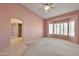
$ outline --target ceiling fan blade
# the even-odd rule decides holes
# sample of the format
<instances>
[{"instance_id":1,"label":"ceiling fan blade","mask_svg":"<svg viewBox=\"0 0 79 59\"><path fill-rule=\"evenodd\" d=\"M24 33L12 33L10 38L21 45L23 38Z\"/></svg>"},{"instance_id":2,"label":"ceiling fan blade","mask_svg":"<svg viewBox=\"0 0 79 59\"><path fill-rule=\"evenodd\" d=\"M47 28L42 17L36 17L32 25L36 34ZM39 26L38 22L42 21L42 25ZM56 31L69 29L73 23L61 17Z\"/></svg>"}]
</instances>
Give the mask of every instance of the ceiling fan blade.
<instances>
[{"instance_id":1,"label":"ceiling fan blade","mask_svg":"<svg viewBox=\"0 0 79 59\"><path fill-rule=\"evenodd\" d=\"M55 3L48 3L49 6L53 5Z\"/></svg>"},{"instance_id":2,"label":"ceiling fan blade","mask_svg":"<svg viewBox=\"0 0 79 59\"><path fill-rule=\"evenodd\" d=\"M51 6L50 9L56 9L56 6Z\"/></svg>"},{"instance_id":3,"label":"ceiling fan blade","mask_svg":"<svg viewBox=\"0 0 79 59\"><path fill-rule=\"evenodd\" d=\"M53 5L53 3L40 3L43 5Z\"/></svg>"}]
</instances>

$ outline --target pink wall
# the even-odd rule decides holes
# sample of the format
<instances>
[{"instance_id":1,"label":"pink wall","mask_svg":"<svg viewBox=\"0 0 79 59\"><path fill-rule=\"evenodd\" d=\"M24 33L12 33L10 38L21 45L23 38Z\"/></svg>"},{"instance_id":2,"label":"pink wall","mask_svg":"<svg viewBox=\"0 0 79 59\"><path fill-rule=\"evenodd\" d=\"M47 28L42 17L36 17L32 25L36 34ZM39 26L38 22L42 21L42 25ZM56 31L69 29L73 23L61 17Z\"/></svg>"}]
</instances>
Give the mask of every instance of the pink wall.
<instances>
[{"instance_id":1,"label":"pink wall","mask_svg":"<svg viewBox=\"0 0 79 59\"><path fill-rule=\"evenodd\" d=\"M64 39L74 42L79 43L79 27L78 29L79 25L79 11L75 11L73 12L72 12L64 14L54 17L48 19L44 21L44 36L47 37L54 37L62 39ZM64 20L65 20L66 22L67 18L71 20L72 18L76 20L76 34L75 32L76 36L74 37L75 38L66 36L56 35L49 35L48 32L48 24L54 22L54 21L58 22L59 19L61 23L63 19Z\"/></svg>"},{"instance_id":2,"label":"pink wall","mask_svg":"<svg viewBox=\"0 0 79 59\"><path fill-rule=\"evenodd\" d=\"M11 36L10 29L10 22L11 18L18 18L23 20L23 41L24 39L26 43L28 41L26 40L31 40L36 39L42 37L43 37L43 22L42 18L41 18L37 15L32 12L23 6L19 4L0 4L0 49L1 49L9 45L10 43L10 34Z\"/></svg>"}]
</instances>

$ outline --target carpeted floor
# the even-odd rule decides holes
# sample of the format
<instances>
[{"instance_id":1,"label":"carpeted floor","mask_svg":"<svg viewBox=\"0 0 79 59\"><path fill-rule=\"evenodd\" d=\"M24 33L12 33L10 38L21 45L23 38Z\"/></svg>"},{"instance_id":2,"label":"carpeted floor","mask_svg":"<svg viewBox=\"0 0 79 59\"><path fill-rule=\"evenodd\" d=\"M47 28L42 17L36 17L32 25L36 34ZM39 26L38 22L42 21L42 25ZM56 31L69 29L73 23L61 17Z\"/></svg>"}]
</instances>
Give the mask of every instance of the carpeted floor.
<instances>
[{"instance_id":1,"label":"carpeted floor","mask_svg":"<svg viewBox=\"0 0 79 59\"><path fill-rule=\"evenodd\" d=\"M41 39L31 40L33 41L28 41L26 45L24 43L22 40L16 40L12 41L12 43L10 47L9 48L5 48L4 50L0 52L0 55L14 56L79 56L79 45L65 40L53 38L39 38Z\"/></svg>"},{"instance_id":2,"label":"carpeted floor","mask_svg":"<svg viewBox=\"0 0 79 59\"><path fill-rule=\"evenodd\" d=\"M25 50L22 55L27 56L27 55L30 56L78 56L79 54L79 45L75 44L76 43L69 42L65 40L52 38L41 38L43 39L36 40L32 42L31 43L31 45L26 49ZM30 44L30 43L29 43L29 44Z\"/></svg>"}]
</instances>

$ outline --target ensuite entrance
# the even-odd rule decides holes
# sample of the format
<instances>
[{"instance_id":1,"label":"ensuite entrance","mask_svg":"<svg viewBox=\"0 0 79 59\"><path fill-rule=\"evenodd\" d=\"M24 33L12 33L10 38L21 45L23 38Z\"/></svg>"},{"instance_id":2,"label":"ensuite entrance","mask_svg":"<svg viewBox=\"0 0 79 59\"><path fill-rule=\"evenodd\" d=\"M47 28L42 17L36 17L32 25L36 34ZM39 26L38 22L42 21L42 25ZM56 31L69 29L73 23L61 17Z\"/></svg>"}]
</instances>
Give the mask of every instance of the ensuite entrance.
<instances>
[{"instance_id":1,"label":"ensuite entrance","mask_svg":"<svg viewBox=\"0 0 79 59\"><path fill-rule=\"evenodd\" d=\"M23 24L23 21L20 19L16 18L12 18L11 21L11 34L10 45L10 49L9 50L10 54L8 55L21 55L26 48L26 46L23 41L22 36L22 30L23 26L22 28Z\"/></svg>"},{"instance_id":2,"label":"ensuite entrance","mask_svg":"<svg viewBox=\"0 0 79 59\"><path fill-rule=\"evenodd\" d=\"M11 53L15 54L13 55L17 54L18 50L19 49L21 49L19 47L22 43L23 42L22 35L22 22L23 24L22 20L21 20L17 18L12 18L11 21L11 36L10 43L11 51L16 51Z\"/></svg>"},{"instance_id":3,"label":"ensuite entrance","mask_svg":"<svg viewBox=\"0 0 79 59\"><path fill-rule=\"evenodd\" d=\"M22 20L16 18L12 18L11 21L11 38L14 39L22 38Z\"/></svg>"}]
</instances>

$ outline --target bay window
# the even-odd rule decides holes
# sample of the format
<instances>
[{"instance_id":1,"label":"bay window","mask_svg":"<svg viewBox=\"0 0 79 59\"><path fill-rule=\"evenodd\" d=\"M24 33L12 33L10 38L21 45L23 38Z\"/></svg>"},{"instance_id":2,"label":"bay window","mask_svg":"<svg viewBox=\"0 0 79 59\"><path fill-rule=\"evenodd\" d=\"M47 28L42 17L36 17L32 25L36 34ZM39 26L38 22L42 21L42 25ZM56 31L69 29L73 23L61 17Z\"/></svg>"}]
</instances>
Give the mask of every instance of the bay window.
<instances>
[{"instance_id":1,"label":"bay window","mask_svg":"<svg viewBox=\"0 0 79 59\"><path fill-rule=\"evenodd\" d=\"M75 20L71 20L71 21L62 22L58 23L55 23L49 24L49 34L62 35L70 36L74 37L75 35Z\"/></svg>"}]
</instances>

